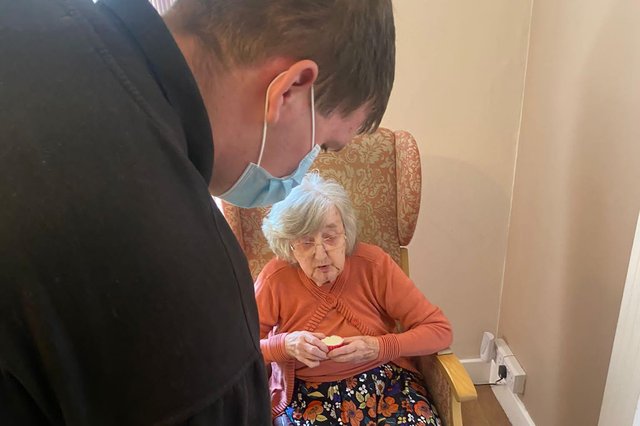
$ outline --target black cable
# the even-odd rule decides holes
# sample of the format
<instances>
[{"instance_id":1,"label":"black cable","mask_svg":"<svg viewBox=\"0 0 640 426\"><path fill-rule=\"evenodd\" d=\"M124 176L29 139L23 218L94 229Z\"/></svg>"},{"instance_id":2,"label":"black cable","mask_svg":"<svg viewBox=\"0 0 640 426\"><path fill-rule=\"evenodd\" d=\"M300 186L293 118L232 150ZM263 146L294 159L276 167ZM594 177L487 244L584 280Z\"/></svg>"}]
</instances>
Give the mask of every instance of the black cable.
<instances>
[{"instance_id":1,"label":"black cable","mask_svg":"<svg viewBox=\"0 0 640 426\"><path fill-rule=\"evenodd\" d=\"M504 378L499 378L497 381L492 383L488 383L474 384L474 386L488 386L499 385L503 379Z\"/></svg>"},{"instance_id":2,"label":"black cable","mask_svg":"<svg viewBox=\"0 0 640 426\"><path fill-rule=\"evenodd\" d=\"M499 378L498 380L492 383L488 383L474 384L476 386L490 386L497 385L501 384L501 381L505 379L507 376L507 370L505 365L500 365L498 368L498 372Z\"/></svg>"}]
</instances>

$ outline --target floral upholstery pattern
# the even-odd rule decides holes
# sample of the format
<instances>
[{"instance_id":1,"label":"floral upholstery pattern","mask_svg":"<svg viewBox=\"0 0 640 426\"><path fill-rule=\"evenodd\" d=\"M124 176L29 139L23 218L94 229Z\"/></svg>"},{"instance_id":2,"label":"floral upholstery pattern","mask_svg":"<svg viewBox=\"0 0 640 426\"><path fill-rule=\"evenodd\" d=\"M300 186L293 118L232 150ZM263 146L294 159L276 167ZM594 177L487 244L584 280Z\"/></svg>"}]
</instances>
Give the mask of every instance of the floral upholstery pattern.
<instances>
[{"instance_id":1,"label":"floral upholstery pattern","mask_svg":"<svg viewBox=\"0 0 640 426\"><path fill-rule=\"evenodd\" d=\"M441 367L437 362L435 356L424 356L417 359L417 365L425 380L425 384L432 396L442 422L445 425L453 425L452 406L451 389L445 373L441 371Z\"/></svg>"},{"instance_id":2,"label":"floral upholstery pattern","mask_svg":"<svg viewBox=\"0 0 640 426\"><path fill-rule=\"evenodd\" d=\"M351 198L358 220L358 240L381 246L396 262L400 263L400 247L408 244L413 236L419 211L421 187L421 172L419 154L416 142L408 132L394 132L381 128L372 134L359 136L339 152L321 153L310 168L316 170L324 177L334 179L344 186ZM261 232L262 220L269 208L241 209L223 202L223 212L247 256L254 279L262 268L273 256Z\"/></svg>"},{"instance_id":3,"label":"floral upholstery pattern","mask_svg":"<svg viewBox=\"0 0 640 426\"><path fill-rule=\"evenodd\" d=\"M416 142L411 134L405 131L397 131L394 133L396 142L397 196L397 213L399 244L405 246L409 244L413 236L417 222L421 198L421 168L420 157Z\"/></svg>"},{"instance_id":4,"label":"floral upholstery pattern","mask_svg":"<svg viewBox=\"0 0 640 426\"><path fill-rule=\"evenodd\" d=\"M275 256L269 247L261 229L263 219L271 208L258 208L246 209L237 207L222 201L223 213L240 244L248 260L250 270L253 278L255 279L266 263Z\"/></svg>"}]
</instances>

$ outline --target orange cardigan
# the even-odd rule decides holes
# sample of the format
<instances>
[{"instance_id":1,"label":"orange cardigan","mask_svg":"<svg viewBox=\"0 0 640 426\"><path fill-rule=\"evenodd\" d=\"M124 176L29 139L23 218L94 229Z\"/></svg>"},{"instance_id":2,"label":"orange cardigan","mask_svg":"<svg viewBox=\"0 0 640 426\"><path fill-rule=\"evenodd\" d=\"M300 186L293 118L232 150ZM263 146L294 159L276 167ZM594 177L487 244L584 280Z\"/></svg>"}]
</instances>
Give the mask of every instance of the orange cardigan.
<instances>
[{"instance_id":1,"label":"orange cardigan","mask_svg":"<svg viewBox=\"0 0 640 426\"><path fill-rule=\"evenodd\" d=\"M308 381L320 382L337 381L368 370L388 361L416 372L415 364L408 357L434 353L449 346L452 340L451 325L438 306L431 304L395 262L381 248L360 242L353 253L347 257L344 268L334 283L319 287L296 265L275 259L268 263L257 278L255 290L260 320L261 348L265 362L273 364L270 385L273 416L281 415L291 399L295 377ZM331 360L323 361L318 367L310 368L287 355L283 339L287 333L302 330L346 337L361 335L379 336L380 350L378 359L365 363L338 363ZM395 334L397 320L406 331Z\"/></svg>"}]
</instances>

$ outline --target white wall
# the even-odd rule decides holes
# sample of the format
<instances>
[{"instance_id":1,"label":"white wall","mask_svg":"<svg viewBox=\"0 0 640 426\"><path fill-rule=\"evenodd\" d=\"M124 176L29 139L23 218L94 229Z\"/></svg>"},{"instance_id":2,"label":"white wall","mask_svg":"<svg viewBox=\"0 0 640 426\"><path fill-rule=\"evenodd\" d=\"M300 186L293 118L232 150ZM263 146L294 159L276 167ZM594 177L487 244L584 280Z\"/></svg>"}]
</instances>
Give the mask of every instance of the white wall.
<instances>
[{"instance_id":1,"label":"white wall","mask_svg":"<svg viewBox=\"0 0 640 426\"><path fill-rule=\"evenodd\" d=\"M604 426L612 424L621 425L640 423L640 371L640 217L639 217L629 264L615 336L600 415L599 425Z\"/></svg>"},{"instance_id":2,"label":"white wall","mask_svg":"<svg viewBox=\"0 0 640 426\"><path fill-rule=\"evenodd\" d=\"M496 332L497 326L521 105L530 20L531 0L471 0L449 1L395 0L394 4L397 33L397 56L396 79L383 127L410 130L416 138L421 152L423 172L422 206L414 240L410 246L411 275L428 297L443 308L454 325L454 350L462 358L478 356L482 330Z\"/></svg>"}]
</instances>

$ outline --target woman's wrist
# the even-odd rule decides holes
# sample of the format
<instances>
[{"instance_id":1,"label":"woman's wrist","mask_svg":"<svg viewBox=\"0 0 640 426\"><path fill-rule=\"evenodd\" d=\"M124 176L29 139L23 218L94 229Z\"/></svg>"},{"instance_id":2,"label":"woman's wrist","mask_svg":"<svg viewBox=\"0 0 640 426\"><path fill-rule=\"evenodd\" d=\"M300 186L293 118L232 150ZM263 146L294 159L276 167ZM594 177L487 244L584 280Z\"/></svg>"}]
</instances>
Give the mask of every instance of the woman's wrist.
<instances>
[{"instance_id":1,"label":"woman's wrist","mask_svg":"<svg viewBox=\"0 0 640 426\"><path fill-rule=\"evenodd\" d=\"M283 348L285 353L289 359L294 359L295 357L295 337L294 333L288 332L289 333L284 333L283 344Z\"/></svg>"},{"instance_id":2,"label":"woman's wrist","mask_svg":"<svg viewBox=\"0 0 640 426\"><path fill-rule=\"evenodd\" d=\"M377 359L380 355L380 351L381 343L378 337L379 336L367 336L366 342Z\"/></svg>"}]
</instances>

